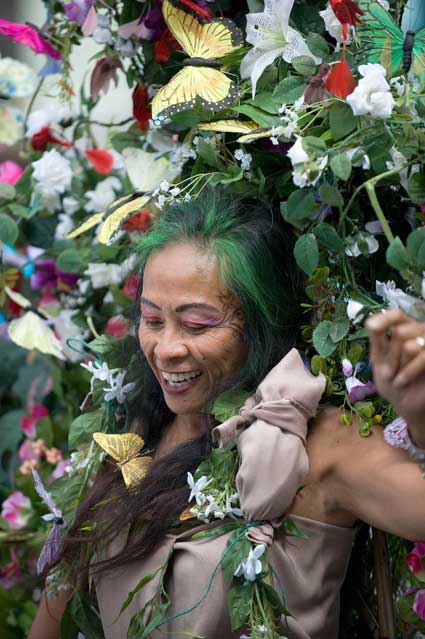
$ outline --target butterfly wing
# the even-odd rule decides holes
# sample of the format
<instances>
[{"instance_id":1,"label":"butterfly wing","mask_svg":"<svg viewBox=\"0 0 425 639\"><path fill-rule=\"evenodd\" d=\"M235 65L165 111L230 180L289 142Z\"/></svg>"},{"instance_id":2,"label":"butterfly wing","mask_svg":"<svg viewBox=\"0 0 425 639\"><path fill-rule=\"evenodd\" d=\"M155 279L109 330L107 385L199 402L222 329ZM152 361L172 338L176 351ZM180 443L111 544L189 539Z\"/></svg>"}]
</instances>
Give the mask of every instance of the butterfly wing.
<instances>
[{"instance_id":1,"label":"butterfly wing","mask_svg":"<svg viewBox=\"0 0 425 639\"><path fill-rule=\"evenodd\" d=\"M152 463L152 458L148 456L141 457L137 457L133 459L122 465L121 469L124 481L128 489L129 488L136 486L144 477L148 471Z\"/></svg>"},{"instance_id":2,"label":"butterfly wing","mask_svg":"<svg viewBox=\"0 0 425 639\"><path fill-rule=\"evenodd\" d=\"M253 121L242 121L234 119L225 119L211 122L201 123L197 125L197 129L208 131L220 132L227 133L225 132L236 133L249 133L257 129L258 129L258 125Z\"/></svg>"},{"instance_id":3,"label":"butterfly wing","mask_svg":"<svg viewBox=\"0 0 425 639\"><path fill-rule=\"evenodd\" d=\"M196 104L200 104L209 111L218 111L228 106L234 102L238 94L236 84L219 70L208 67L194 67L190 66L181 70L163 87L157 93L152 102L152 113L154 119L163 119L179 112L193 108Z\"/></svg>"},{"instance_id":4,"label":"butterfly wing","mask_svg":"<svg viewBox=\"0 0 425 639\"><path fill-rule=\"evenodd\" d=\"M381 63L386 69L390 77L399 71L403 60L403 52L404 34L395 22L389 12L385 10L377 0L359 0L358 3L364 13L361 24L356 29L357 34L360 39L363 46L358 55L359 62Z\"/></svg>"},{"instance_id":5,"label":"butterfly wing","mask_svg":"<svg viewBox=\"0 0 425 639\"><path fill-rule=\"evenodd\" d=\"M127 462L137 455L142 449L145 441L138 435L133 433L115 434L109 434L98 432L93 433L93 438L100 447L119 463Z\"/></svg>"},{"instance_id":6,"label":"butterfly wing","mask_svg":"<svg viewBox=\"0 0 425 639\"><path fill-rule=\"evenodd\" d=\"M231 20L224 18L214 19L204 24L200 22L198 17L186 7L183 9L181 3L177 0L165 0L163 4L163 15L166 23L175 38L190 57L199 57L209 60L221 57L228 54L241 47L243 43L243 36L241 31Z\"/></svg>"},{"instance_id":7,"label":"butterfly wing","mask_svg":"<svg viewBox=\"0 0 425 639\"><path fill-rule=\"evenodd\" d=\"M78 236L97 225L103 218L104 212L100 212L95 214L91 216L86 220L78 227L66 235L66 239L72 239Z\"/></svg>"},{"instance_id":8,"label":"butterfly wing","mask_svg":"<svg viewBox=\"0 0 425 639\"><path fill-rule=\"evenodd\" d=\"M414 44L413 49L413 67L415 74L419 76L425 72L425 29L421 29L415 36Z\"/></svg>"},{"instance_id":9,"label":"butterfly wing","mask_svg":"<svg viewBox=\"0 0 425 639\"><path fill-rule=\"evenodd\" d=\"M98 235L99 242L106 244L111 240L115 233L119 230L122 223L135 212L145 207L152 197L149 195L141 195L137 193L117 200L108 208L104 215L103 223Z\"/></svg>"}]
</instances>

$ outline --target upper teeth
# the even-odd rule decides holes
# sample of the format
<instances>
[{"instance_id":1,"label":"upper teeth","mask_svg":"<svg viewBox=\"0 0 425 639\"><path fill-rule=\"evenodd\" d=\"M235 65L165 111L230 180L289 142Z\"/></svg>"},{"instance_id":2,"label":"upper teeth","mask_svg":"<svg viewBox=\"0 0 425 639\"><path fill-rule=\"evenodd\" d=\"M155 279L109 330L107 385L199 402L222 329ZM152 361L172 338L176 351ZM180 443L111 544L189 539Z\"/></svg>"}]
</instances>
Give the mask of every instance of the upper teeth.
<instances>
[{"instance_id":1,"label":"upper teeth","mask_svg":"<svg viewBox=\"0 0 425 639\"><path fill-rule=\"evenodd\" d=\"M192 371L194 372L180 373L170 373L162 372L163 378L167 381L172 383L188 381L200 375L202 373L199 371Z\"/></svg>"}]
</instances>

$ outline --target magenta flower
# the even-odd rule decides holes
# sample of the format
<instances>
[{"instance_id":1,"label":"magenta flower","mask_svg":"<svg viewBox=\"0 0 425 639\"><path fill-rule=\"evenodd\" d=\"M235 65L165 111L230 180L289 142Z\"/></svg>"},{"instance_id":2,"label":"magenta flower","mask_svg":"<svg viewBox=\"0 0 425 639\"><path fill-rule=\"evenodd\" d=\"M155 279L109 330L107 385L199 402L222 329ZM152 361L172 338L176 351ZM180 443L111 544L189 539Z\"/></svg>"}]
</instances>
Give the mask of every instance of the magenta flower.
<instances>
[{"instance_id":1,"label":"magenta flower","mask_svg":"<svg viewBox=\"0 0 425 639\"><path fill-rule=\"evenodd\" d=\"M8 36L15 42L23 44L38 53L42 53L54 59L61 59L62 54L53 47L50 44L46 39L42 37L38 31L33 27L25 24L17 23L6 20L0 19L0 34Z\"/></svg>"},{"instance_id":2,"label":"magenta flower","mask_svg":"<svg viewBox=\"0 0 425 639\"><path fill-rule=\"evenodd\" d=\"M36 426L39 420L49 415L49 410L44 406L40 404L33 404L31 407L30 415L21 418L21 427L23 432L27 437L32 438L36 435Z\"/></svg>"},{"instance_id":3,"label":"magenta flower","mask_svg":"<svg viewBox=\"0 0 425 639\"><path fill-rule=\"evenodd\" d=\"M69 20L74 21L78 23L80 27L83 25L91 8L94 4L96 0L75 0L75 1L64 3L64 10L66 15Z\"/></svg>"},{"instance_id":4,"label":"magenta flower","mask_svg":"<svg viewBox=\"0 0 425 639\"><path fill-rule=\"evenodd\" d=\"M79 275L72 273L66 273L57 269L54 259L43 259L37 261L35 265L35 272L31 277L31 287L35 290L46 288L58 288L64 290L74 287L79 277Z\"/></svg>"},{"instance_id":5,"label":"magenta flower","mask_svg":"<svg viewBox=\"0 0 425 639\"><path fill-rule=\"evenodd\" d=\"M414 546L413 550L407 554L406 559L407 564L410 569L417 578L425 581L425 542L417 542Z\"/></svg>"},{"instance_id":6,"label":"magenta flower","mask_svg":"<svg viewBox=\"0 0 425 639\"><path fill-rule=\"evenodd\" d=\"M18 181L23 173L23 169L16 163L12 161L5 161L0 163L0 183L5 183L15 185Z\"/></svg>"},{"instance_id":7,"label":"magenta flower","mask_svg":"<svg viewBox=\"0 0 425 639\"><path fill-rule=\"evenodd\" d=\"M417 591L415 597L413 605L413 610L421 619L425 620L425 589L422 589Z\"/></svg>"},{"instance_id":8,"label":"magenta flower","mask_svg":"<svg viewBox=\"0 0 425 639\"><path fill-rule=\"evenodd\" d=\"M3 588L7 589L13 587L19 583L21 576L20 567L18 559L15 551L12 547L10 551L11 558L11 562L5 565L0 568L0 584Z\"/></svg>"},{"instance_id":9,"label":"magenta flower","mask_svg":"<svg viewBox=\"0 0 425 639\"><path fill-rule=\"evenodd\" d=\"M372 395L376 393L376 389L375 385L371 380L366 383L362 382L354 376L349 376L345 381L346 388L348 392L348 398L351 403L364 400L368 396Z\"/></svg>"},{"instance_id":10,"label":"magenta flower","mask_svg":"<svg viewBox=\"0 0 425 639\"><path fill-rule=\"evenodd\" d=\"M16 530L24 528L28 523L32 514L31 501L20 491L15 491L3 502L1 514L8 524L11 529L16 529Z\"/></svg>"}]
</instances>

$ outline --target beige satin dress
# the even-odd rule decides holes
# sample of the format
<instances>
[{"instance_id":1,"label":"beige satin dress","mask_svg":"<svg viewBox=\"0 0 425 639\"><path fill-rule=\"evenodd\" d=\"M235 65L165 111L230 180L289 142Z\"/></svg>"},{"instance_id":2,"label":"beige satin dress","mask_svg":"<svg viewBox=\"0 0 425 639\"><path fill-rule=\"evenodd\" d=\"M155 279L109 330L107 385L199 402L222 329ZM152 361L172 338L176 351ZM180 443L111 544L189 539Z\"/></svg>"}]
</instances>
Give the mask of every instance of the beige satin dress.
<instances>
[{"instance_id":1,"label":"beige satin dress","mask_svg":"<svg viewBox=\"0 0 425 639\"><path fill-rule=\"evenodd\" d=\"M305 449L308 421L315 413L326 382L322 376L314 377L305 368L297 351L293 349L267 376L237 416L216 428L215 436L222 443L236 436L241 456L241 464L236 480L242 510L246 519L264 522L260 528L250 529L249 538L256 543L266 543L270 562L277 576L273 585L277 590L281 585L285 592L286 604L291 616L281 620L281 634L289 639L337 639L339 608L339 592L346 573L355 531L291 515L298 526L309 539L288 536L271 524L288 512L297 491L305 479L308 471L308 460ZM125 639L131 618L152 596L156 584L154 579L138 592L127 609L116 619L123 602L143 577L164 563L172 546L174 551L165 576L165 588L172 600L166 616L175 617L150 635L153 639L180 637L182 632L194 634L209 639L233 639L249 633L245 627L232 632L227 609L228 587L219 568L210 584L212 573L220 560L230 534L193 540L193 533L205 527L194 524L194 528L178 535L169 535L149 558L97 576L95 580L97 597L106 639ZM112 556L118 549L118 543L108 548ZM209 587L208 595L196 606ZM194 608L191 612L178 616L181 612Z\"/></svg>"}]
</instances>

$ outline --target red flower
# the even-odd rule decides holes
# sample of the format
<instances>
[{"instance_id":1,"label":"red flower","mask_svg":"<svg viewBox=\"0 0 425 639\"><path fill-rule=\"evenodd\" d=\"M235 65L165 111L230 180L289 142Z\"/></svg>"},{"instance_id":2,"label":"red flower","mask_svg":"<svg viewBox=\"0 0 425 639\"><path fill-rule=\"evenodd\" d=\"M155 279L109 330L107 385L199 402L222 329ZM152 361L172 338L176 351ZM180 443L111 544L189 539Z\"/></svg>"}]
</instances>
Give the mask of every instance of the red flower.
<instances>
[{"instance_id":1,"label":"red flower","mask_svg":"<svg viewBox=\"0 0 425 639\"><path fill-rule=\"evenodd\" d=\"M168 61L170 57L173 50L181 49L180 45L168 29L166 29L162 34L159 40L155 42L154 49L155 47L155 61L160 64Z\"/></svg>"},{"instance_id":2,"label":"red flower","mask_svg":"<svg viewBox=\"0 0 425 639\"><path fill-rule=\"evenodd\" d=\"M132 95L133 107L133 115L137 122L137 126L140 130L145 131L151 118L152 113L149 104L148 85L144 85L136 84Z\"/></svg>"},{"instance_id":3,"label":"red flower","mask_svg":"<svg viewBox=\"0 0 425 639\"><path fill-rule=\"evenodd\" d=\"M135 274L129 277L126 281L122 289L125 294L133 300L136 300L136 297L139 284L139 275Z\"/></svg>"},{"instance_id":4,"label":"red flower","mask_svg":"<svg viewBox=\"0 0 425 639\"><path fill-rule=\"evenodd\" d=\"M151 213L148 209L144 209L131 217L122 224L122 229L128 232L141 231L146 231L150 227L151 223Z\"/></svg>"},{"instance_id":5,"label":"red flower","mask_svg":"<svg viewBox=\"0 0 425 639\"><path fill-rule=\"evenodd\" d=\"M128 319L125 318L121 315L116 315L108 320L106 327L106 334L113 337L117 338L121 338L126 337L129 333L130 327L131 325Z\"/></svg>"},{"instance_id":6,"label":"red flower","mask_svg":"<svg viewBox=\"0 0 425 639\"><path fill-rule=\"evenodd\" d=\"M95 103L98 99L101 91L107 92L111 81L114 81L116 87L118 83L117 70L119 69L123 70L122 64L118 59L107 56L98 60L92 73L90 83L90 96Z\"/></svg>"},{"instance_id":7,"label":"red flower","mask_svg":"<svg viewBox=\"0 0 425 639\"><path fill-rule=\"evenodd\" d=\"M31 407L30 415L21 418L21 427L23 432L26 436L31 438L35 436L36 432L36 426L39 420L49 415L49 410L44 406L40 404L33 404Z\"/></svg>"},{"instance_id":8,"label":"red flower","mask_svg":"<svg viewBox=\"0 0 425 639\"><path fill-rule=\"evenodd\" d=\"M48 144L57 144L62 146L65 148L70 148L73 146L71 144L54 136L50 130L49 126L44 126L37 133L32 136L31 141L31 145L33 150L43 152L46 150Z\"/></svg>"},{"instance_id":9,"label":"red flower","mask_svg":"<svg viewBox=\"0 0 425 639\"><path fill-rule=\"evenodd\" d=\"M95 149L90 150L86 151L85 155L95 171L101 174L109 174L113 167L114 162L114 158L112 154L107 150Z\"/></svg>"},{"instance_id":10,"label":"red flower","mask_svg":"<svg viewBox=\"0 0 425 639\"><path fill-rule=\"evenodd\" d=\"M333 95L340 98L345 98L353 92L355 88L355 81L349 65L344 58L336 63L333 67L326 81L325 86L328 91Z\"/></svg>"},{"instance_id":11,"label":"red flower","mask_svg":"<svg viewBox=\"0 0 425 639\"><path fill-rule=\"evenodd\" d=\"M355 26L363 21L358 17L365 14L358 4L358 3L353 0L330 0L331 6L333 11L343 27L342 32L343 41L346 41L348 34L348 26Z\"/></svg>"}]
</instances>

